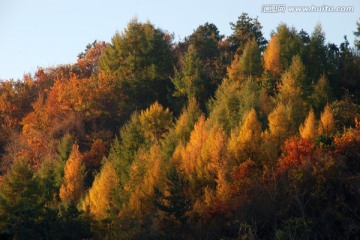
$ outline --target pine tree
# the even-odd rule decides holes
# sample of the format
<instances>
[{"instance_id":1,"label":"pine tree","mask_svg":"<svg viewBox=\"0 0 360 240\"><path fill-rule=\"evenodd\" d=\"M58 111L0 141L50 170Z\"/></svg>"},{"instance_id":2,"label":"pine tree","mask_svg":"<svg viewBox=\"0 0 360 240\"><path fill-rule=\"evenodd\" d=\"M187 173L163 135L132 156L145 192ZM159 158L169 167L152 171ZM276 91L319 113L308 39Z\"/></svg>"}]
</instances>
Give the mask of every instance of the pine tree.
<instances>
[{"instance_id":1,"label":"pine tree","mask_svg":"<svg viewBox=\"0 0 360 240\"><path fill-rule=\"evenodd\" d=\"M235 81L243 81L248 78L251 77L255 79L258 78L262 71L262 64L260 52L256 42L253 38L246 43L244 51L242 55L240 56L236 54L234 59L231 65L227 70L229 79Z\"/></svg>"},{"instance_id":2,"label":"pine tree","mask_svg":"<svg viewBox=\"0 0 360 240\"><path fill-rule=\"evenodd\" d=\"M293 57L297 55L302 56L303 48L303 43L298 33L294 27L290 28L285 24L280 24L277 28L277 32L273 35L276 35L278 39L280 48L280 64L283 70L289 68L293 60Z\"/></svg>"},{"instance_id":3,"label":"pine tree","mask_svg":"<svg viewBox=\"0 0 360 240\"><path fill-rule=\"evenodd\" d=\"M186 214L191 210L192 206L190 198L186 194L186 189L188 184L184 178L177 171L176 167L172 167L166 177L166 186L165 191L161 191L155 187L155 194L153 202L154 206L158 208L161 211L165 213L164 222L164 234L168 237L173 236L178 237L179 234L184 234L184 228L186 224L188 217Z\"/></svg>"},{"instance_id":4,"label":"pine tree","mask_svg":"<svg viewBox=\"0 0 360 240\"><path fill-rule=\"evenodd\" d=\"M263 51L268 41L263 37L262 31L262 27L260 23L257 18L253 18L249 17L247 13L242 13L238 18L238 20L234 23L230 23L233 34L229 38L231 49L234 53L236 52L239 54L241 54L247 43L249 41L254 38L261 51Z\"/></svg>"},{"instance_id":5,"label":"pine tree","mask_svg":"<svg viewBox=\"0 0 360 240\"><path fill-rule=\"evenodd\" d=\"M175 72L175 75L172 81L176 89L175 96L182 97L188 101L194 97L201 105L202 109L205 110L205 106L203 105L212 94L210 93L214 90L211 90L211 80L209 76L207 76L204 65L201 60L193 45L190 45L184 57L181 62L181 69Z\"/></svg>"},{"instance_id":6,"label":"pine tree","mask_svg":"<svg viewBox=\"0 0 360 240\"><path fill-rule=\"evenodd\" d=\"M37 183L33 171L27 161L20 158L15 160L9 171L2 180L2 185L0 189L0 236L10 235L14 239L25 239L30 237L37 238L41 238L37 234L37 223L36 221L40 214L41 208L40 195L41 197L40 191L37 187Z\"/></svg>"}]
</instances>

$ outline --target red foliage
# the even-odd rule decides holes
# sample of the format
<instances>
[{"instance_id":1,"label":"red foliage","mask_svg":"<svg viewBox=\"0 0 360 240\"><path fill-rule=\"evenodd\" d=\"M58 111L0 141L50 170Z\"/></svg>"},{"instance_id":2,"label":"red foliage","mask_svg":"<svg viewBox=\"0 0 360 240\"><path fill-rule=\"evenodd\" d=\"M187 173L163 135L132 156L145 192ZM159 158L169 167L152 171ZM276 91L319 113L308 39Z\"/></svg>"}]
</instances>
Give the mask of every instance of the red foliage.
<instances>
[{"instance_id":1,"label":"red foliage","mask_svg":"<svg viewBox=\"0 0 360 240\"><path fill-rule=\"evenodd\" d=\"M305 163L314 159L314 153L315 147L314 143L310 140L297 137L292 137L288 139L287 139L283 148L283 155L282 157L279 161L279 167L280 169L285 168L290 168L294 166L299 166L304 164Z\"/></svg>"}]
</instances>

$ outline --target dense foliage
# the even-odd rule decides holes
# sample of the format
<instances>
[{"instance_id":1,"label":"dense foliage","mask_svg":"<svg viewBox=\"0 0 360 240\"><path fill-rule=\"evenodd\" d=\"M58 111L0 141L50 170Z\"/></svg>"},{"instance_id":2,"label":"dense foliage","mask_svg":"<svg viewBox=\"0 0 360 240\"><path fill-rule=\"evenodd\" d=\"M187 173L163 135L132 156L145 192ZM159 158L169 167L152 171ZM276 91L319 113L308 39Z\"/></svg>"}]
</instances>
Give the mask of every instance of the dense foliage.
<instances>
[{"instance_id":1,"label":"dense foliage","mask_svg":"<svg viewBox=\"0 0 360 240\"><path fill-rule=\"evenodd\" d=\"M346 38L342 44L325 43L326 39L321 26L317 25L311 34L280 24L268 41L263 36L259 20L244 13L232 24L233 34L227 37L221 35L215 24L207 23L198 27L190 36L179 42L174 42L172 35L148 22L141 23L133 19L123 32L115 34L110 43L96 41L88 45L75 64L38 69L35 74L27 74L19 81L9 80L0 82L0 239L357 239L360 235L360 67L359 40L354 41L357 49L352 49ZM357 22L355 36L360 37L360 28Z\"/></svg>"}]
</instances>

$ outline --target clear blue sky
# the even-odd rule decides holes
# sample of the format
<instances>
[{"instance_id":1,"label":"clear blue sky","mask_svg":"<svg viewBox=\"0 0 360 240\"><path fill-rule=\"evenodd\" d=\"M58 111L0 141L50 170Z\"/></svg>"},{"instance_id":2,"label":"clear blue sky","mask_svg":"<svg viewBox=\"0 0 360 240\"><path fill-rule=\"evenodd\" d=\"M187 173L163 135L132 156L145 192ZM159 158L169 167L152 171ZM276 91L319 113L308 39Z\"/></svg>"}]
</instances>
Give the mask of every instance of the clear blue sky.
<instances>
[{"instance_id":1,"label":"clear blue sky","mask_svg":"<svg viewBox=\"0 0 360 240\"><path fill-rule=\"evenodd\" d=\"M231 34L229 22L235 22L242 12L247 12L252 17L258 16L263 28L264 35L268 39L271 32L282 22L311 33L316 23L321 23L326 34L327 41L339 44L343 41L343 36L347 35L353 45L353 33L356 29L356 23L360 16L360 0L296 0L190 0L157 0L119 0L115 1L105 0L0 0L0 79L4 80L12 78L17 79L22 77L24 73L34 73L38 67L45 67L75 62L79 53L84 50L85 46L95 40L103 40L109 42L116 31L121 32L132 18L136 17L141 21L149 20L158 27L175 34L175 41L189 35L200 25L206 22L214 23L219 29L221 33L227 36ZM262 5L269 3L292 5L305 5L354 6L355 10L351 13L291 13L287 11L283 13L265 13L261 11Z\"/></svg>"}]
</instances>

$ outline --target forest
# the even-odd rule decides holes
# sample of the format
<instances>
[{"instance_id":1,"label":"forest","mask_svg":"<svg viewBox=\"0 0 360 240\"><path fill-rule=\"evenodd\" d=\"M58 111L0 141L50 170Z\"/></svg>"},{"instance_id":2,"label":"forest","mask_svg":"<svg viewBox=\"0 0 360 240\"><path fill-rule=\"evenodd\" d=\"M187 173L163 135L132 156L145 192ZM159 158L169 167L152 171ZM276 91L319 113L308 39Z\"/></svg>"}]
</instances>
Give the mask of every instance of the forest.
<instances>
[{"instance_id":1,"label":"forest","mask_svg":"<svg viewBox=\"0 0 360 240\"><path fill-rule=\"evenodd\" d=\"M360 232L360 21L354 23L355 43L349 43L346 36L341 44L328 43L320 23L309 33L281 23L273 31L269 39L265 39L259 19L243 12L231 25L232 33L229 37L221 34L215 24L206 23L197 27L192 34L180 41L174 41L174 35L148 22L140 22L136 19L131 20L122 32L116 32L109 43L101 41L92 42L78 55L76 63L40 68L18 80L4 80L0 82L0 239L224 239L359 239Z\"/></svg>"}]
</instances>

